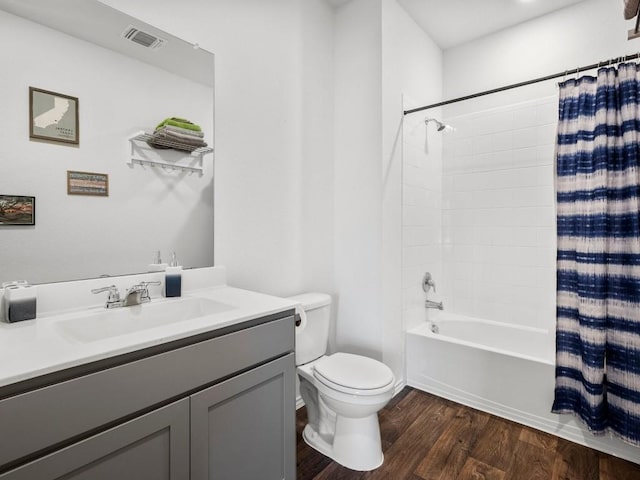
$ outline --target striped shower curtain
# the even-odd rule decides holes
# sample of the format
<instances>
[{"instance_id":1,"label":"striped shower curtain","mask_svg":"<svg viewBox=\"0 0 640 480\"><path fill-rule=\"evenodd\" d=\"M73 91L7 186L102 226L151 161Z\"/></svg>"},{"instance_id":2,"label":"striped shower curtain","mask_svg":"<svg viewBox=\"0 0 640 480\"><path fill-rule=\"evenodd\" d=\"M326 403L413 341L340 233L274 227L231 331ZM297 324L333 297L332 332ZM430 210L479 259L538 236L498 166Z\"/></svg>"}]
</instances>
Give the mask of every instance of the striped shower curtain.
<instances>
[{"instance_id":1,"label":"striped shower curtain","mask_svg":"<svg viewBox=\"0 0 640 480\"><path fill-rule=\"evenodd\" d=\"M556 171L558 248L557 257L557 291L556 384L553 412L575 414L595 434L611 432L631 444L640 445L640 143L640 69L635 63L625 63L618 66L598 69L597 77L586 76L560 84L560 97Z\"/></svg>"}]
</instances>

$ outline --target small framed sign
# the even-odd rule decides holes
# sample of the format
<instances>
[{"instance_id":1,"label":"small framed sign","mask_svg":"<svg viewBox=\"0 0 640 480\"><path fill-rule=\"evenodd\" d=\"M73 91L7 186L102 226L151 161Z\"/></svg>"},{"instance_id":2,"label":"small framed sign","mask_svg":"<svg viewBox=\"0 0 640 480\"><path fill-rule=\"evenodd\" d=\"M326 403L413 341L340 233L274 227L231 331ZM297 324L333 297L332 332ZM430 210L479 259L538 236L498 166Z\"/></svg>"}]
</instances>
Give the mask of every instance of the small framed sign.
<instances>
[{"instance_id":1,"label":"small framed sign","mask_svg":"<svg viewBox=\"0 0 640 480\"><path fill-rule=\"evenodd\" d=\"M0 195L0 226L14 226L35 225L35 197L31 196Z\"/></svg>"},{"instance_id":2,"label":"small framed sign","mask_svg":"<svg viewBox=\"0 0 640 480\"><path fill-rule=\"evenodd\" d=\"M109 183L107 174L89 172L67 171L67 194L72 195L109 196Z\"/></svg>"},{"instance_id":3,"label":"small framed sign","mask_svg":"<svg viewBox=\"0 0 640 480\"><path fill-rule=\"evenodd\" d=\"M79 144L79 98L31 87L29 87L29 104L30 138L33 139L77 145Z\"/></svg>"}]
</instances>

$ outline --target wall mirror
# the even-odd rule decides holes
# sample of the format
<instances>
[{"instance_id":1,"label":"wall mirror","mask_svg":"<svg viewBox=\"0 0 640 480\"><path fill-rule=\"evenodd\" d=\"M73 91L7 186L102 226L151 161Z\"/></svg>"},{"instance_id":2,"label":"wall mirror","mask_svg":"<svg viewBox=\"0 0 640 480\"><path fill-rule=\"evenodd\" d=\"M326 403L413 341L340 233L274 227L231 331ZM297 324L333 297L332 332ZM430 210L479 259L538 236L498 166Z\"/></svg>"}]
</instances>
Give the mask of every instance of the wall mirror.
<instances>
[{"instance_id":1,"label":"wall mirror","mask_svg":"<svg viewBox=\"0 0 640 480\"><path fill-rule=\"evenodd\" d=\"M0 121L0 198L25 197L34 199L33 224L14 224L16 207L6 215L0 211L0 282L25 279L33 284L147 272L158 250L166 262L174 251L185 268L213 266L213 214L214 156L211 151L201 156L169 149L152 149L143 141L129 140L141 132L153 133L159 122L170 117L183 118L201 127L202 137L209 147L214 147L214 58L213 54L95 0L0 0L0 40L3 63L7 68L0 79L1 110ZM56 138L30 138L35 108L29 105L33 88L54 93L38 98L37 121L54 129L53 135L77 137L77 142L63 142ZM61 125L76 104L66 99L75 99L78 107L77 126ZM43 112L54 116L41 118Z\"/></svg>"}]
</instances>

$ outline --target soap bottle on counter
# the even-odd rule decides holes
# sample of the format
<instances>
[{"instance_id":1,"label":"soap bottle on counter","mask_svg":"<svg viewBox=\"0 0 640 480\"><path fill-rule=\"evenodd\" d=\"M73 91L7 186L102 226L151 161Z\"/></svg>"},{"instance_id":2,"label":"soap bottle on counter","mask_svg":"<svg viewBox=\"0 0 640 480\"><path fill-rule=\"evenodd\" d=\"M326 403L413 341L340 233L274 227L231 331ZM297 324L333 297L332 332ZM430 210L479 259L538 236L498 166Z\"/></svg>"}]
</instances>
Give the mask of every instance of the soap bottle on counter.
<instances>
[{"instance_id":1,"label":"soap bottle on counter","mask_svg":"<svg viewBox=\"0 0 640 480\"><path fill-rule=\"evenodd\" d=\"M12 282L6 282L2 284L4 291L2 301L4 313L4 321L10 323L18 322L28 320L36 319L36 287L31 285L26 281L14 281Z\"/></svg>"},{"instance_id":2,"label":"soap bottle on counter","mask_svg":"<svg viewBox=\"0 0 640 480\"><path fill-rule=\"evenodd\" d=\"M170 263L165 272L165 297L181 297L181 288L182 266L179 265L175 252L174 252Z\"/></svg>"},{"instance_id":3,"label":"soap bottle on counter","mask_svg":"<svg viewBox=\"0 0 640 480\"><path fill-rule=\"evenodd\" d=\"M156 251L154 255L153 261L148 266L148 271L151 272L160 272L165 271L168 266L168 264L162 262L161 253L160 251Z\"/></svg>"}]
</instances>

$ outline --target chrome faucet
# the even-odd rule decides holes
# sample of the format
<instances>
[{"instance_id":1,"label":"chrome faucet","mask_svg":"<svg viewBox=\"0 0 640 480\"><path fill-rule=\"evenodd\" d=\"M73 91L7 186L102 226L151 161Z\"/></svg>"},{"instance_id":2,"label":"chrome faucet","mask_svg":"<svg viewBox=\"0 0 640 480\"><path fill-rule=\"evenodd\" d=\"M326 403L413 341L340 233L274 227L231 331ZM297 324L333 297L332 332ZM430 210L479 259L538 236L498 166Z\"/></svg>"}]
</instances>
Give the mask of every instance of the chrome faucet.
<instances>
[{"instance_id":1,"label":"chrome faucet","mask_svg":"<svg viewBox=\"0 0 640 480\"><path fill-rule=\"evenodd\" d=\"M92 293L96 294L108 291L109 293L105 308L115 308L132 306L150 302L151 300L148 289L148 285L161 285L160 281L145 282L143 281L126 290L126 294L124 299L121 299L119 291L115 285L94 289L91 290Z\"/></svg>"},{"instance_id":2,"label":"chrome faucet","mask_svg":"<svg viewBox=\"0 0 640 480\"><path fill-rule=\"evenodd\" d=\"M425 308L430 309L435 309L442 310L444 309L442 300L441 302L437 302L426 299L425 302Z\"/></svg>"},{"instance_id":3,"label":"chrome faucet","mask_svg":"<svg viewBox=\"0 0 640 480\"><path fill-rule=\"evenodd\" d=\"M161 281L145 282L144 281L139 283L132 286L131 288L127 289L125 298L123 302L123 307L132 306L150 302L151 300L148 289L148 285L160 285Z\"/></svg>"}]
</instances>

